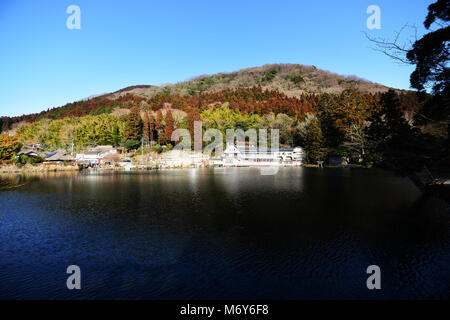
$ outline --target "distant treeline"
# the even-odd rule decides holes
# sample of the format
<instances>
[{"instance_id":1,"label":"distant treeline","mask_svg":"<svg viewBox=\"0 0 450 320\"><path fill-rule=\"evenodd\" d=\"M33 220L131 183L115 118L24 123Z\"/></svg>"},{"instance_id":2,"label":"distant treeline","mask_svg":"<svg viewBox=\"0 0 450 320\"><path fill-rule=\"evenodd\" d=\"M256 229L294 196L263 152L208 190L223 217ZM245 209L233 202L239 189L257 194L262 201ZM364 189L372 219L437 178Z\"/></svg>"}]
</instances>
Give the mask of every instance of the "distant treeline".
<instances>
[{"instance_id":1,"label":"distant treeline","mask_svg":"<svg viewBox=\"0 0 450 320\"><path fill-rule=\"evenodd\" d=\"M129 95L125 95L114 100L104 97L75 103L34 116L34 122L20 127L17 131L17 137L22 144L34 142L53 148L68 148L73 140L77 150L94 145L106 144L134 149L139 148L143 140L153 145L173 145L177 142L171 140L172 132L178 128L188 129L193 137L194 121L201 120L203 129L215 128L225 133L226 129L279 129L280 142L282 146L301 146L305 148L308 162L313 163L333 155L347 158L349 162L380 165L392 156L392 151L408 154L417 153L419 158L430 157L428 150L423 150L422 146L433 146L434 150L440 150L441 141L446 134L439 127L425 133L416 116L424 105L414 93L399 93L393 90L380 94L364 94L354 89L347 89L338 94L303 94L299 97L290 97L277 91L264 90L260 87L245 88L229 89L196 95L158 94L151 98ZM117 107L126 108L127 112L110 112ZM431 157L443 158L437 154ZM401 151L407 145L407 150Z\"/></svg>"},{"instance_id":2,"label":"distant treeline","mask_svg":"<svg viewBox=\"0 0 450 320\"><path fill-rule=\"evenodd\" d=\"M228 104L230 108L239 110L243 112L255 113L262 115L272 112L276 113L284 113L290 116L300 117L309 112L314 112L319 109L322 100L331 100L334 105L339 106L342 102L342 95L320 94L302 94L298 97L290 97L280 92L273 90L264 90L260 87L246 88L226 89L215 92L207 92L196 95L184 95L160 93L151 98L129 94L119 96L113 99L106 95L87 100L70 103L38 113L13 117L0 117L0 127L2 132L12 129L18 122L32 122L44 119L62 119L66 117L80 117L90 115L98 115L111 112L117 108L131 108L137 105L142 109L158 110L167 106L185 111L192 107L198 108L200 112L214 105ZM399 95L403 107L406 112L420 109L422 105L415 93L408 91ZM376 103L381 94L360 94L369 109L375 107Z\"/></svg>"}]
</instances>

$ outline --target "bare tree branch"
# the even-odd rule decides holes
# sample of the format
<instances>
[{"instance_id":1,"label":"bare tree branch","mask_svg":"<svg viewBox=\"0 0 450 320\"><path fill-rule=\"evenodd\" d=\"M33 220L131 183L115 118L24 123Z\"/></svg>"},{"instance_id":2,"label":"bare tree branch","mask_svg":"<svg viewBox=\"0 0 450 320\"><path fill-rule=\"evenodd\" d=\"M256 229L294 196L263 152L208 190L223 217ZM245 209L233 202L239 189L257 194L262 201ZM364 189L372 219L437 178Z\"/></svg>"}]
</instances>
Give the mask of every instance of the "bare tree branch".
<instances>
[{"instance_id":1,"label":"bare tree branch","mask_svg":"<svg viewBox=\"0 0 450 320\"><path fill-rule=\"evenodd\" d=\"M394 41L390 41L382 38L375 38L370 36L365 32L363 32L368 40L375 44L374 50L382 53L394 60L400 63L409 65L413 64L406 57L407 52L411 49L413 44L417 39L417 27L413 25L404 24L399 31L395 33ZM400 44L400 39L406 28L410 28L414 30L414 38L407 43Z\"/></svg>"}]
</instances>

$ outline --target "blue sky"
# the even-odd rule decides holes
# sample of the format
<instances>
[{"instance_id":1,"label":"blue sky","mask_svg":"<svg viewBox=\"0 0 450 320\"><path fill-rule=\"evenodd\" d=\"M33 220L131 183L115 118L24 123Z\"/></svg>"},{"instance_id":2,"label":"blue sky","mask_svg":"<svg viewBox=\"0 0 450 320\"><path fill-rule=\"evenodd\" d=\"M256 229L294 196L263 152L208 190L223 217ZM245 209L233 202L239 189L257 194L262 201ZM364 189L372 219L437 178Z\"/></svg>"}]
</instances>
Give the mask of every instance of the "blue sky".
<instances>
[{"instance_id":1,"label":"blue sky","mask_svg":"<svg viewBox=\"0 0 450 320\"><path fill-rule=\"evenodd\" d=\"M434 0L360 0L324 1L286 0L268 1L260 0L194 1L74 0L68 1L0 0L0 115L18 115L41 111L96 94L111 92L130 85L145 84L157 85L182 81L197 75L231 71L271 63L296 63L311 65L340 74L354 75L400 89L408 89L411 67L399 65L371 48L371 43L364 37L363 30L374 36L391 38L405 23L416 24L419 28L419 35L424 32L422 23L426 15L428 6ZM81 30L70 30L66 27L67 7L74 4L81 8ZM374 4L381 8L381 30L367 30L367 7Z\"/></svg>"}]
</instances>

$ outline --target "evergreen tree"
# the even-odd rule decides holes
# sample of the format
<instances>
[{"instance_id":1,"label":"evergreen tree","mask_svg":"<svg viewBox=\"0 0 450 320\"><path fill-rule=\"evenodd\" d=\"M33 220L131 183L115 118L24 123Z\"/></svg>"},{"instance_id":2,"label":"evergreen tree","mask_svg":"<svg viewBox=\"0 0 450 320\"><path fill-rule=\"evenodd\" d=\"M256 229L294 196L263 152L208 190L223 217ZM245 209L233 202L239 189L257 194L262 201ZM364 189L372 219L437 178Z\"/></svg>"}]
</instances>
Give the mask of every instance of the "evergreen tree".
<instances>
[{"instance_id":1,"label":"evergreen tree","mask_svg":"<svg viewBox=\"0 0 450 320\"><path fill-rule=\"evenodd\" d=\"M119 125L114 125L112 131L112 142L113 146L117 146L119 145L121 140L120 137L120 130L118 126Z\"/></svg>"},{"instance_id":2,"label":"evergreen tree","mask_svg":"<svg viewBox=\"0 0 450 320\"><path fill-rule=\"evenodd\" d=\"M128 143L127 145L133 148L138 147L142 134L142 121L137 105L136 107L131 108L130 112L127 117L125 124L124 133L124 139L126 143L129 139L133 141L133 143Z\"/></svg>"},{"instance_id":3,"label":"evergreen tree","mask_svg":"<svg viewBox=\"0 0 450 320\"><path fill-rule=\"evenodd\" d=\"M422 170L425 164L425 160L431 156L430 152L433 147L430 142L426 142L418 130L410 126L404 117L404 113L399 96L395 91L391 89L387 92L382 94L380 101L381 105L381 110L371 117L371 124L368 130L367 152L365 161L380 164L385 167L395 170L402 174L408 175L413 172Z\"/></svg>"},{"instance_id":4,"label":"evergreen tree","mask_svg":"<svg viewBox=\"0 0 450 320\"><path fill-rule=\"evenodd\" d=\"M416 66L415 71L411 74L410 81L413 88L424 91L427 86L431 86L435 94L449 97L450 93L450 69L448 64L450 52L449 50L450 32L450 4L449 0L439 0L428 7L428 14L424 23L425 28L429 30L431 26L435 24L437 28L426 34L420 39L415 42L407 54L407 59Z\"/></svg>"},{"instance_id":5,"label":"evergreen tree","mask_svg":"<svg viewBox=\"0 0 450 320\"><path fill-rule=\"evenodd\" d=\"M322 156L323 137L322 132L319 121L315 118L313 118L308 128L307 133L305 139L305 149L306 153L309 163L315 163L320 160L321 160Z\"/></svg>"}]
</instances>

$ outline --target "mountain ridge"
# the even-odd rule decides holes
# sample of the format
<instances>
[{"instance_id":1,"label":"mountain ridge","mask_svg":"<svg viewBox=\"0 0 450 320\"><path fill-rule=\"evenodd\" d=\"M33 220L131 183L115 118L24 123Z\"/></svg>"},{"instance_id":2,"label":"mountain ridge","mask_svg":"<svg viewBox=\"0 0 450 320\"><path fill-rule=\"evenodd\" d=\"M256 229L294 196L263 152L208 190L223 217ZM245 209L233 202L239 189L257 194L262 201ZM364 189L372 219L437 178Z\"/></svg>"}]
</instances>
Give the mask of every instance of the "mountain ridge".
<instances>
[{"instance_id":1,"label":"mountain ridge","mask_svg":"<svg viewBox=\"0 0 450 320\"><path fill-rule=\"evenodd\" d=\"M365 93L369 93L384 92L391 88L384 85L360 78L354 75L342 75L325 70L312 66L297 64L266 64L261 66L246 68L230 72L222 72L211 74L199 75L187 80L171 84L164 84L159 86L147 85L137 85L124 88L111 93L110 96L114 98L127 93L142 95L150 97L163 92L175 94L195 94L232 88L245 87L260 86L264 89L276 90L286 94L288 96L299 96L303 93L327 93L336 94L341 92L346 89L353 88ZM399 91L404 91L406 90L395 89Z\"/></svg>"}]
</instances>

